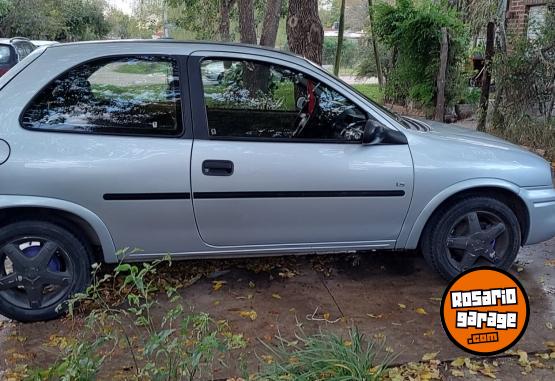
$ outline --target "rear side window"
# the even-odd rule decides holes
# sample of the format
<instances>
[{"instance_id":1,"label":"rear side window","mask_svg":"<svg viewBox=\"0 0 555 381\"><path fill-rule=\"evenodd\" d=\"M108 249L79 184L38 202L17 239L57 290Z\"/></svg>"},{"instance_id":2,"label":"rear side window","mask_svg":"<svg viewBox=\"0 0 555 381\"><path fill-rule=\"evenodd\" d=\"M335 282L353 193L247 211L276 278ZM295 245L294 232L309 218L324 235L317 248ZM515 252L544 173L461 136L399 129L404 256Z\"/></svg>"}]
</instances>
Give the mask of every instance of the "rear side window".
<instances>
[{"instance_id":1,"label":"rear side window","mask_svg":"<svg viewBox=\"0 0 555 381\"><path fill-rule=\"evenodd\" d=\"M0 46L0 64L7 64L11 62L11 50L9 46L1 45Z\"/></svg>"},{"instance_id":2,"label":"rear side window","mask_svg":"<svg viewBox=\"0 0 555 381\"><path fill-rule=\"evenodd\" d=\"M180 88L177 62L171 57L161 57L141 56L133 57L102 59L77 66L59 77L41 91L24 113L22 119L23 126L30 129L94 133L178 136L182 132Z\"/></svg>"}]
</instances>

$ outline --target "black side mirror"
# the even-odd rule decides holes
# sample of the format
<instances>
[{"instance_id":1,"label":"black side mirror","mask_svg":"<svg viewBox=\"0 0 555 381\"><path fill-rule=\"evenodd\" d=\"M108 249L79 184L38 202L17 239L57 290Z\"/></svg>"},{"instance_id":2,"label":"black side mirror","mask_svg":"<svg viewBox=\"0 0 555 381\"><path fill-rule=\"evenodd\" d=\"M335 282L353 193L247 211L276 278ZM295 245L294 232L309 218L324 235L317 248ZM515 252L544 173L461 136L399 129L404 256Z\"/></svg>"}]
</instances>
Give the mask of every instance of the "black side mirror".
<instances>
[{"instance_id":1,"label":"black side mirror","mask_svg":"<svg viewBox=\"0 0 555 381\"><path fill-rule=\"evenodd\" d=\"M364 129L362 141L362 145L373 145L381 143L383 141L386 134L386 128L374 120L370 119L366 123Z\"/></svg>"}]
</instances>

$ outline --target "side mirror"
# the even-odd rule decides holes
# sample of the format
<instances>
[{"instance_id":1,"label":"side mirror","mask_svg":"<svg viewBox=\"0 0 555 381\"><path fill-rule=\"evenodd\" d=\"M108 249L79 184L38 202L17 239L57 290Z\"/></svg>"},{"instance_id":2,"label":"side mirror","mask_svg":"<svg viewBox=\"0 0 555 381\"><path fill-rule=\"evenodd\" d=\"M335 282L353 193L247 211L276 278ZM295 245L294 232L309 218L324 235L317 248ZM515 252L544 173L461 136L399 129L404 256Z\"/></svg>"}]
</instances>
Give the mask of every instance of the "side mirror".
<instances>
[{"instance_id":1,"label":"side mirror","mask_svg":"<svg viewBox=\"0 0 555 381\"><path fill-rule=\"evenodd\" d=\"M362 143L364 145L373 145L381 143L383 141L386 134L386 128L380 124L376 120L369 119L366 123L363 134Z\"/></svg>"}]
</instances>

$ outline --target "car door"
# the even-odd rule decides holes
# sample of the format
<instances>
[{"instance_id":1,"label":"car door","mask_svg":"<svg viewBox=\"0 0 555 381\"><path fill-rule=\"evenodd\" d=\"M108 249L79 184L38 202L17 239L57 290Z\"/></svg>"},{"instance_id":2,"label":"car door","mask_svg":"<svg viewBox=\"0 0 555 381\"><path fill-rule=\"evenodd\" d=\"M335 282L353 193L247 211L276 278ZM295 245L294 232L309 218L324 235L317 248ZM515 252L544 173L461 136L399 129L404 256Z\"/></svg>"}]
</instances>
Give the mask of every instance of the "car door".
<instances>
[{"instance_id":1,"label":"car door","mask_svg":"<svg viewBox=\"0 0 555 381\"><path fill-rule=\"evenodd\" d=\"M251 247L270 246L363 246L385 248L393 247L406 215L412 194L413 169L411 156L407 144L389 144L366 146L362 144L362 131L369 115L365 109L340 93L319 73L278 59L197 52L190 59L189 73L192 94L200 94L192 99L195 141L193 145L191 172L194 211L199 231L205 243L215 246Z\"/></svg>"}]
</instances>

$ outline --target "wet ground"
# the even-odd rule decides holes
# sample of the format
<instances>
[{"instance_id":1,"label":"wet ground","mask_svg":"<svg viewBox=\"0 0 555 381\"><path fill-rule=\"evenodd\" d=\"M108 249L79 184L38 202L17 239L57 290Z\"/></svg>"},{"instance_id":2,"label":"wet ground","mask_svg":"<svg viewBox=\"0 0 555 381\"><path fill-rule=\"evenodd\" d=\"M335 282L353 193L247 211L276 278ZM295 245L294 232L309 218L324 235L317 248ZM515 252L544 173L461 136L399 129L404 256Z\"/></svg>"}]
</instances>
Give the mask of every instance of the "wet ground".
<instances>
[{"instance_id":1,"label":"wet ground","mask_svg":"<svg viewBox=\"0 0 555 381\"><path fill-rule=\"evenodd\" d=\"M209 275L180 290L184 303L196 311L210 313L214 318L227 320L233 331L243 333L248 342L247 357L254 361L256 353L261 354L260 340L273 344L277 334L290 339L301 329L308 334L322 329L333 332L345 333L349 327L356 326L367 336L386 340L387 350L399 354L396 363L419 361L425 353L438 352L437 359L447 362L465 354L450 342L442 329L439 315L440 299L447 283L431 270L419 255L412 253L363 253L327 256L285 257L257 260L242 260L202 262L182 262L173 266L169 277L179 273L190 274L201 268ZM515 348L531 354L547 351L546 342L555 340L555 240L522 249L512 271L522 282L529 296L531 305L531 317L527 331ZM0 371L13 370L17 364L25 364L31 368L54 362L60 353L52 338L70 336L80 329L80 325L65 319L46 323L22 324L0 321ZM525 376L519 374L516 378L512 367L523 370L515 360L505 359L506 379L554 379L553 364ZM105 377L111 372L132 366L129 355L123 352L109 362ZM235 371L221 368L217 370L216 378L229 376ZM256 311L256 319L252 320L244 315L243 311ZM222 287L215 290L214 282L219 282ZM167 306L163 303L159 308L161 314Z\"/></svg>"}]
</instances>

